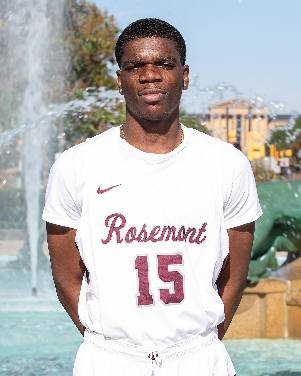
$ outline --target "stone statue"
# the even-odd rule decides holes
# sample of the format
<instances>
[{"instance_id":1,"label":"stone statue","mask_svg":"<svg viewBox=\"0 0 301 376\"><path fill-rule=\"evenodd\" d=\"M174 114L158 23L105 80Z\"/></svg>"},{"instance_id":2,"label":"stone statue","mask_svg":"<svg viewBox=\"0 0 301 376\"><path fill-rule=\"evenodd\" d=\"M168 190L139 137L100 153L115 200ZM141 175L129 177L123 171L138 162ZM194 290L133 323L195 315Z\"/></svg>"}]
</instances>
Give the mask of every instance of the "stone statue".
<instances>
[{"instance_id":1,"label":"stone statue","mask_svg":"<svg viewBox=\"0 0 301 376\"><path fill-rule=\"evenodd\" d=\"M276 270L279 266L276 257L276 252L283 251L288 251L288 260L292 260L299 256L299 252L301 249L301 181L279 181L275 182L259 183L257 187L264 215L256 222L256 228L249 271L248 280L251 282L255 282L262 278L268 277L272 270Z\"/></svg>"}]
</instances>

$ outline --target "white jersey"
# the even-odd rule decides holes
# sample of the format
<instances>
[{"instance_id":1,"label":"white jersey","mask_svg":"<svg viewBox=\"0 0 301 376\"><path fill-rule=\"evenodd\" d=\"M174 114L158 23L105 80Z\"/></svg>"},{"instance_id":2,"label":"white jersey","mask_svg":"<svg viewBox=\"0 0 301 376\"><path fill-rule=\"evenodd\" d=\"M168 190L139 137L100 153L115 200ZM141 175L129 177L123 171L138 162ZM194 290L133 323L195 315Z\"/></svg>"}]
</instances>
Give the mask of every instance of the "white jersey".
<instances>
[{"instance_id":1,"label":"white jersey","mask_svg":"<svg viewBox=\"0 0 301 376\"><path fill-rule=\"evenodd\" d=\"M224 260L229 251L227 229L254 221L262 214L257 195L255 182L248 159L231 145L184 126L184 140L176 149L166 154L154 154L140 151L119 137L120 127L115 127L64 152L52 167L47 190L43 219L48 222L77 229L76 240L81 257L88 271L84 278L79 301L79 314L81 322L89 331L99 333L108 339L117 339L137 345L163 347L197 335L205 336L213 331L224 319L224 307L215 285Z\"/></svg>"}]
</instances>

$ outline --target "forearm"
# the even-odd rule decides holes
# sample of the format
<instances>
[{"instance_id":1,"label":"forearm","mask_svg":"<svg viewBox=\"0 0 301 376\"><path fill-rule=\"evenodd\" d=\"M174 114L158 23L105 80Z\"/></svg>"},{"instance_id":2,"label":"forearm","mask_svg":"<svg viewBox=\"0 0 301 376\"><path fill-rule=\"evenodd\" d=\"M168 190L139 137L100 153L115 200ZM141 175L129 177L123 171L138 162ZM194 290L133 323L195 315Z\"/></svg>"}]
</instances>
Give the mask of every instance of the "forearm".
<instances>
[{"instance_id":1,"label":"forearm","mask_svg":"<svg viewBox=\"0 0 301 376\"><path fill-rule=\"evenodd\" d=\"M221 298L223 302L224 306L225 319L218 327L218 333L219 339L222 339L224 336L229 327L232 320L241 300L243 292L245 285L245 283L243 283L239 286L225 286Z\"/></svg>"},{"instance_id":2,"label":"forearm","mask_svg":"<svg viewBox=\"0 0 301 376\"><path fill-rule=\"evenodd\" d=\"M219 294L224 304L225 320L218 326L219 338L223 338L230 324L242 298L243 291L246 285L249 263L253 239L254 229L254 223L250 223L228 230L229 242L229 256L225 259L223 267L216 283L218 288Z\"/></svg>"},{"instance_id":3,"label":"forearm","mask_svg":"<svg viewBox=\"0 0 301 376\"><path fill-rule=\"evenodd\" d=\"M79 319L78 310L78 304L81 285L81 283L73 283L72 288L69 287L67 291L58 283L55 283L56 287L57 295L60 302L74 323L75 325L83 336L85 328L82 324Z\"/></svg>"},{"instance_id":4,"label":"forearm","mask_svg":"<svg viewBox=\"0 0 301 376\"><path fill-rule=\"evenodd\" d=\"M68 314L71 318L82 335L85 329L80 322L78 314L78 305L81 286L86 269L75 243L75 230L52 224L47 223L48 245L50 257L53 278L57 293L58 298Z\"/></svg>"}]
</instances>

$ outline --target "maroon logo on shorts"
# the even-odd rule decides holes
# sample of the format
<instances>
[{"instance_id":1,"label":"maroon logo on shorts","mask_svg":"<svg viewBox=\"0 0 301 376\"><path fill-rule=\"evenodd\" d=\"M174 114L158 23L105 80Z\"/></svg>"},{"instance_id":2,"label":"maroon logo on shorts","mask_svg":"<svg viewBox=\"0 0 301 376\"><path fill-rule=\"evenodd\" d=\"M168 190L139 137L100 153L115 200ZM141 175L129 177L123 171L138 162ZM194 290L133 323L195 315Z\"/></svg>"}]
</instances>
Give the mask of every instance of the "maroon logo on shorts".
<instances>
[{"instance_id":1,"label":"maroon logo on shorts","mask_svg":"<svg viewBox=\"0 0 301 376\"><path fill-rule=\"evenodd\" d=\"M98 186L97 192L98 194L102 194L107 192L111 190L116 187L121 186L121 184L117 184L119 185L115 185L104 189L102 189L99 187Z\"/></svg>"}]
</instances>

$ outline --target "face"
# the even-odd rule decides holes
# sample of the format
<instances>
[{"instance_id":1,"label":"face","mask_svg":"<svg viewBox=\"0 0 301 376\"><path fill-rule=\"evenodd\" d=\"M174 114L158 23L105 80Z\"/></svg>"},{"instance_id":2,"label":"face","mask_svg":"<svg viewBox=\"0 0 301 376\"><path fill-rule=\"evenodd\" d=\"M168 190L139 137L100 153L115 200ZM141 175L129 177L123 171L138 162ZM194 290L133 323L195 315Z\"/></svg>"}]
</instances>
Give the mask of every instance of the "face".
<instances>
[{"instance_id":1,"label":"face","mask_svg":"<svg viewBox=\"0 0 301 376\"><path fill-rule=\"evenodd\" d=\"M119 89L125 98L128 113L138 120L159 121L170 117L179 107L182 90L188 88L189 78L189 69L187 65L183 66L180 60L180 56L173 41L165 38L151 37L153 38L141 38L128 42L124 47L124 51L121 62L121 68L117 73L117 80Z\"/></svg>"}]
</instances>

